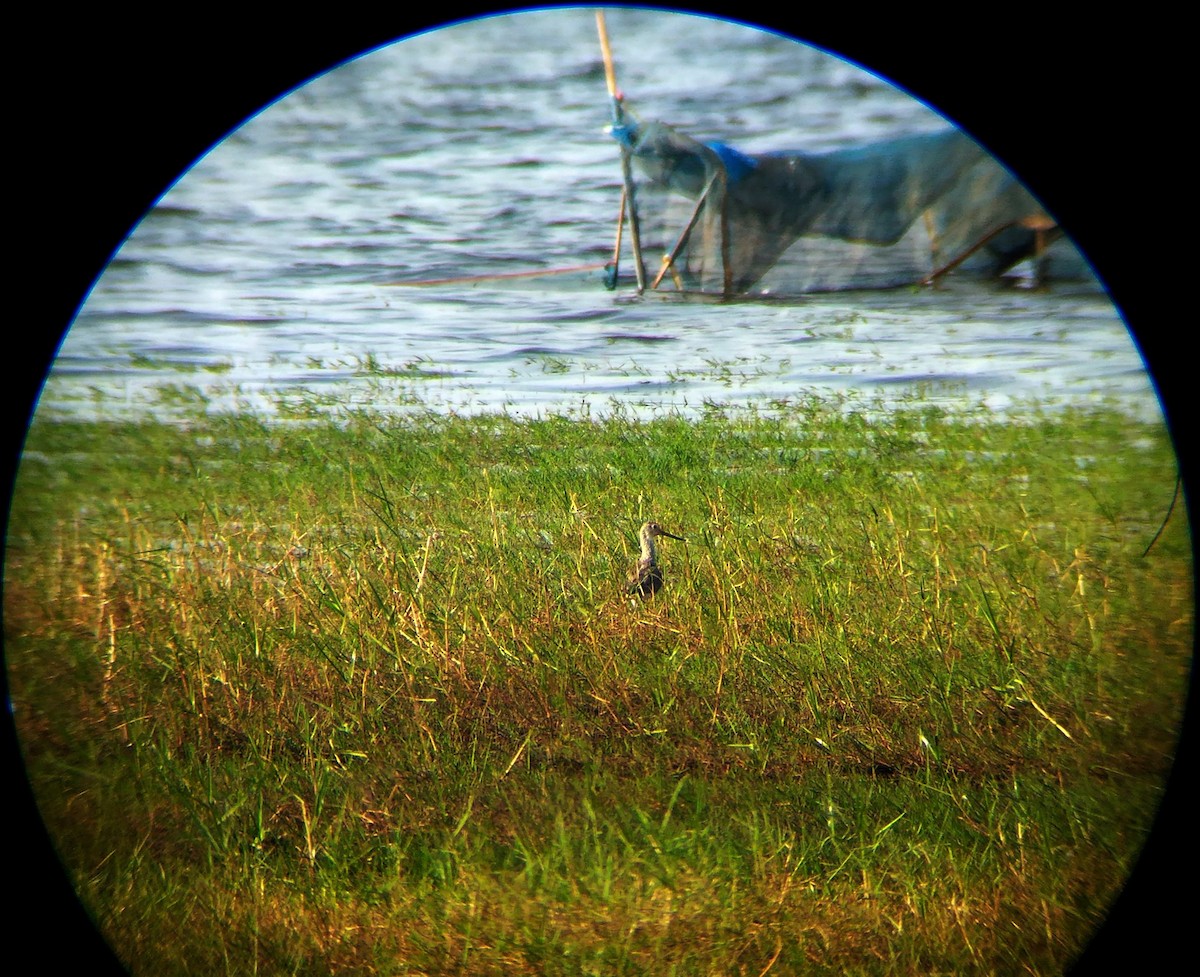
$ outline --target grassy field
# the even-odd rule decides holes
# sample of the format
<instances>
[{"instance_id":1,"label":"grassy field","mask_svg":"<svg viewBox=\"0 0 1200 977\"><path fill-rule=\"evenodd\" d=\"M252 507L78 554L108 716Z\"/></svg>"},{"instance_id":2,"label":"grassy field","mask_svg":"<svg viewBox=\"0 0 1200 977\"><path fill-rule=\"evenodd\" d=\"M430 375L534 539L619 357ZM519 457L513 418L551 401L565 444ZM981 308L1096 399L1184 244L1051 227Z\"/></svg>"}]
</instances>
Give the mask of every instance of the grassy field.
<instances>
[{"instance_id":1,"label":"grassy field","mask_svg":"<svg viewBox=\"0 0 1200 977\"><path fill-rule=\"evenodd\" d=\"M952 417L915 399L910 408L874 414L813 400L770 417L749 413L651 421L367 416L295 425L197 416L188 424L46 421L33 428L17 488L5 565L5 639L15 716L44 816L82 898L135 974L828 975L1059 974L1083 947L1125 879L1150 826L1177 737L1193 643L1192 553L1182 504L1155 539L1175 492L1175 463L1164 431L1109 410L1024 411L1019 424L988 416ZM620 586L636 558L636 529L651 517L688 540L662 544L668 586L653 600L631 601Z\"/></svg>"}]
</instances>

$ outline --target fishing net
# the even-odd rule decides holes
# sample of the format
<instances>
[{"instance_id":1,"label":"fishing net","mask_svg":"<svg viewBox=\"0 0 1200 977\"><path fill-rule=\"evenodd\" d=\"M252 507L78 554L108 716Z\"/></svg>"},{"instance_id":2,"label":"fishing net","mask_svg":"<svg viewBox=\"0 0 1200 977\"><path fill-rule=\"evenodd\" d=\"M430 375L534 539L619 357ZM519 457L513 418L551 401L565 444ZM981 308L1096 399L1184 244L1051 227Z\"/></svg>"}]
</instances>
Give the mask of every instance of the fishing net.
<instances>
[{"instance_id":1,"label":"fishing net","mask_svg":"<svg viewBox=\"0 0 1200 977\"><path fill-rule=\"evenodd\" d=\"M702 143L661 122L641 123L623 111L611 131L638 173L628 211L638 223L649 287L730 295L800 294L817 291L893 287L931 281L951 272L999 275L1028 258L1036 259L1038 275L1050 274L1047 248L1060 235L1057 227L1030 193L971 138L954 129L822 153L786 152L748 155L722 143ZM1057 251L1060 267L1078 275L1083 259Z\"/></svg>"}]
</instances>

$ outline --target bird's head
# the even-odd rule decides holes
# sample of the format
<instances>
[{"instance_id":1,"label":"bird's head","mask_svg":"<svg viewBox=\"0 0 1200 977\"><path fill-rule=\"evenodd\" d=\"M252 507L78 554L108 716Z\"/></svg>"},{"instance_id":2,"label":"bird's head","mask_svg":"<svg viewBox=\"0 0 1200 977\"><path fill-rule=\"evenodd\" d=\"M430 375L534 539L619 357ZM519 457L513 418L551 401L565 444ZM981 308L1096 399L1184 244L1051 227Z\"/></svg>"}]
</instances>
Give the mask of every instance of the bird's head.
<instances>
[{"instance_id":1,"label":"bird's head","mask_svg":"<svg viewBox=\"0 0 1200 977\"><path fill-rule=\"evenodd\" d=\"M678 536L665 530L657 521L649 521L642 527L642 534L650 538L658 536L663 536L682 541L686 541L683 536Z\"/></svg>"}]
</instances>

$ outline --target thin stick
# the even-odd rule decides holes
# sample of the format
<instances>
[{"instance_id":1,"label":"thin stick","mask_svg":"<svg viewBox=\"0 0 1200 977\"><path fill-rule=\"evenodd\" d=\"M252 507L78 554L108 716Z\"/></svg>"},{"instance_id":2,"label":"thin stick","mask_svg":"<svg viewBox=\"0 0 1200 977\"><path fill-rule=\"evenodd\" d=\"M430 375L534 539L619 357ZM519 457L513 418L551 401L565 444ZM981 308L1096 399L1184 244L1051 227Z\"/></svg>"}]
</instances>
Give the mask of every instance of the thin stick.
<instances>
[{"instance_id":1,"label":"thin stick","mask_svg":"<svg viewBox=\"0 0 1200 977\"><path fill-rule=\"evenodd\" d=\"M620 254L622 241L622 235L626 212L627 202L627 190L623 187L617 224L614 248L612 258L605 269L607 274L606 283L611 290L616 287L619 275Z\"/></svg>"},{"instance_id":2,"label":"thin stick","mask_svg":"<svg viewBox=\"0 0 1200 977\"><path fill-rule=\"evenodd\" d=\"M640 230L629 149L622 143L621 148L623 179L627 201L631 243L634 256L638 293L645 291L645 267L641 249ZM615 70L603 10L597 9L596 20L605 70L606 83L612 106L613 125L621 125L623 120L622 100L616 82Z\"/></svg>"},{"instance_id":3,"label":"thin stick","mask_svg":"<svg viewBox=\"0 0 1200 977\"><path fill-rule=\"evenodd\" d=\"M721 210L720 214L721 222L721 250L723 270L723 296L728 299L733 295L732 272L730 250L728 200L727 186L724 186L721 198Z\"/></svg>"},{"instance_id":4,"label":"thin stick","mask_svg":"<svg viewBox=\"0 0 1200 977\"><path fill-rule=\"evenodd\" d=\"M1158 540L1165 529L1179 496L1181 487L1181 476L1178 472L1175 486L1175 490L1170 505L1158 530L1143 552L1142 556L1144 559Z\"/></svg>"},{"instance_id":5,"label":"thin stick","mask_svg":"<svg viewBox=\"0 0 1200 977\"><path fill-rule=\"evenodd\" d=\"M919 282L920 285L930 285L956 268L986 245L1005 230L1017 225L1018 221L1011 221L991 230L955 258L932 272Z\"/></svg>"},{"instance_id":6,"label":"thin stick","mask_svg":"<svg viewBox=\"0 0 1200 977\"><path fill-rule=\"evenodd\" d=\"M597 25L604 64L607 88L610 97L615 102L619 100L619 95L616 83L615 70L603 10L597 9L596 14Z\"/></svg>"},{"instance_id":7,"label":"thin stick","mask_svg":"<svg viewBox=\"0 0 1200 977\"><path fill-rule=\"evenodd\" d=\"M715 173L713 178L709 180L698 200L690 219L670 253L664 257L663 266L651 286L651 290L657 289L668 270L674 270L674 263L696 224L716 178Z\"/></svg>"},{"instance_id":8,"label":"thin stick","mask_svg":"<svg viewBox=\"0 0 1200 977\"><path fill-rule=\"evenodd\" d=\"M644 292L646 274L640 239L640 228L635 195L629 151L622 146L622 173L629 205L628 210L628 215L630 230L630 239L634 257L638 293Z\"/></svg>"},{"instance_id":9,"label":"thin stick","mask_svg":"<svg viewBox=\"0 0 1200 977\"><path fill-rule=\"evenodd\" d=\"M614 268L619 260L620 249L622 241L622 234L627 206L627 191L622 187L622 192L617 227L613 258Z\"/></svg>"}]
</instances>

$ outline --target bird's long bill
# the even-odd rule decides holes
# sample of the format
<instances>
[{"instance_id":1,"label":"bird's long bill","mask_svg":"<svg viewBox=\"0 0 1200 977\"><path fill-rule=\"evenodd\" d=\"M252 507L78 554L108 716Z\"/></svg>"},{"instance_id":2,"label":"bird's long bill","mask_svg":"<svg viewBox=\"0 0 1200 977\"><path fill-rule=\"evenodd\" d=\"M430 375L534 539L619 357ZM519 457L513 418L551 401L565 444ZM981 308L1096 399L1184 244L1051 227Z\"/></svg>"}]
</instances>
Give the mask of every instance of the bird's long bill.
<instances>
[{"instance_id":1,"label":"bird's long bill","mask_svg":"<svg viewBox=\"0 0 1200 977\"><path fill-rule=\"evenodd\" d=\"M681 541L687 541L684 537L676 535L661 529L660 526L660 534L669 538L675 539Z\"/></svg>"}]
</instances>

